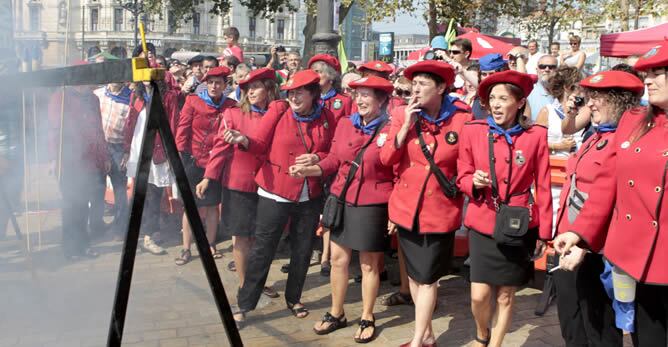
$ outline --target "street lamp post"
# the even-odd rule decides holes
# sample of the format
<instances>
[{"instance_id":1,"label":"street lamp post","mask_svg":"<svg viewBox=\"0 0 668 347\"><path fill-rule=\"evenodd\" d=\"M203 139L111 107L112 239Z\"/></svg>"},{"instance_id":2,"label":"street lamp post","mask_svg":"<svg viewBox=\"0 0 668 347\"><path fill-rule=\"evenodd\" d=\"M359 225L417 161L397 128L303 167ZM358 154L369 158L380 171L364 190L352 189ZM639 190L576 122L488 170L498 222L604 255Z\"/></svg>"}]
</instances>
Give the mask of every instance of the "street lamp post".
<instances>
[{"instance_id":1,"label":"street lamp post","mask_svg":"<svg viewBox=\"0 0 668 347\"><path fill-rule=\"evenodd\" d=\"M334 30L333 26L334 0L317 0L317 14L318 12L316 27L316 32L313 36L314 48L316 54L323 53L334 55L337 55L337 47L340 37Z\"/></svg>"},{"instance_id":2,"label":"street lamp post","mask_svg":"<svg viewBox=\"0 0 668 347\"><path fill-rule=\"evenodd\" d=\"M136 47L138 44L138 22L140 14L144 13L144 6L143 1L135 0L124 2L121 0L117 0L120 6L124 9L128 11L133 15L134 23L134 37L133 42Z\"/></svg>"}]
</instances>

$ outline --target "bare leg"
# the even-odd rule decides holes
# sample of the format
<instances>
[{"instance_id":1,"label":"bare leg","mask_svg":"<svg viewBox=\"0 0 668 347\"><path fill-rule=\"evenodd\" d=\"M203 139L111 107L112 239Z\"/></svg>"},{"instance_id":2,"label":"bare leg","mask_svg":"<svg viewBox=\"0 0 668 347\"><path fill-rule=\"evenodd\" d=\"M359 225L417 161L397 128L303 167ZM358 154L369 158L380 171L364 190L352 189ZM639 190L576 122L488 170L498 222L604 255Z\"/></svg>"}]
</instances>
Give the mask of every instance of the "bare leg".
<instances>
[{"instance_id":1,"label":"bare leg","mask_svg":"<svg viewBox=\"0 0 668 347\"><path fill-rule=\"evenodd\" d=\"M214 206L210 206L203 208L201 214L205 215L205 226L207 238L210 245L214 245L210 247L212 251L215 249L216 237L218 222L220 217L219 214L218 205Z\"/></svg>"},{"instance_id":2,"label":"bare leg","mask_svg":"<svg viewBox=\"0 0 668 347\"><path fill-rule=\"evenodd\" d=\"M410 294L411 292L409 287L409 283L408 276L406 269L405 257L401 247L399 243L398 248L399 271L400 275L400 285L399 292L403 294Z\"/></svg>"},{"instance_id":3,"label":"bare leg","mask_svg":"<svg viewBox=\"0 0 668 347\"><path fill-rule=\"evenodd\" d=\"M363 310L361 319L372 321L374 320L373 313L374 306L378 293L380 282L380 270L383 263L383 258L384 254L381 252L360 252L360 265L362 273L362 296ZM363 339L369 338L374 333L374 329L367 329L360 335L359 329L355 335L356 336Z\"/></svg>"},{"instance_id":4,"label":"bare leg","mask_svg":"<svg viewBox=\"0 0 668 347\"><path fill-rule=\"evenodd\" d=\"M235 262L236 268L236 272L239 278L239 287L242 287L244 282L245 276L245 272L247 259L251 245L250 237L233 236L233 257Z\"/></svg>"},{"instance_id":5,"label":"bare leg","mask_svg":"<svg viewBox=\"0 0 668 347\"><path fill-rule=\"evenodd\" d=\"M321 264L327 261L330 261L330 250L331 246L330 239L330 231L326 231L322 233L323 249L321 260Z\"/></svg>"},{"instance_id":6,"label":"bare leg","mask_svg":"<svg viewBox=\"0 0 668 347\"><path fill-rule=\"evenodd\" d=\"M185 212L182 219L182 233L183 249L186 250L190 250L191 245L192 241L192 237L191 228L186 215Z\"/></svg>"},{"instance_id":7,"label":"bare leg","mask_svg":"<svg viewBox=\"0 0 668 347\"><path fill-rule=\"evenodd\" d=\"M492 334L489 346L495 346L500 347L505 336L511 324L515 294L517 287L501 286L497 288L496 301L496 310L494 316Z\"/></svg>"},{"instance_id":8,"label":"bare leg","mask_svg":"<svg viewBox=\"0 0 668 347\"><path fill-rule=\"evenodd\" d=\"M490 338L489 333L490 323L493 312L493 306L491 300L493 292L493 287L487 284L473 282L471 285L471 309L475 320L477 337L484 340ZM482 346L482 344L475 342L474 346Z\"/></svg>"},{"instance_id":9,"label":"bare leg","mask_svg":"<svg viewBox=\"0 0 668 347\"><path fill-rule=\"evenodd\" d=\"M330 311L331 315L338 318L344 313L344 304L349 278L349 266L351 259L351 249L345 247L332 242L332 256L331 263L332 267L330 277L330 282L332 293L332 303ZM315 330L322 330L328 327L330 323L317 322L314 326Z\"/></svg>"},{"instance_id":10,"label":"bare leg","mask_svg":"<svg viewBox=\"0 0 668 347\"><path fill-rule=\"evenodd\" d=\"M411 347L420 347L423 342L433 342L434 340L433 332L431 326L431 322L436 300L438 287L437 282L430 284L420 284L409 277L409 284L412 294L416 292L418 296L413 295L413 300L415 304L415 330L413 339L411 342Z\"/></svg>"}]
</instances>

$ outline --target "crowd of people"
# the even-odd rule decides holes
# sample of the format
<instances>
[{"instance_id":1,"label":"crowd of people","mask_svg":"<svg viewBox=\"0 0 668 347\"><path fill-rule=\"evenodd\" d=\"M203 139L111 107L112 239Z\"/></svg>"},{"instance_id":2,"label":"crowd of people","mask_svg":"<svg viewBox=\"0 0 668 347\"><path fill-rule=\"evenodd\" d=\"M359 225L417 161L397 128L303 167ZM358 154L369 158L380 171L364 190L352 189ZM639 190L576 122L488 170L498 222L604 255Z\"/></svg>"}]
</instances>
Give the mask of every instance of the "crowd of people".
<instances>
[{"instance_id":1,"label":"crowd of people","mask_svg":"<svg viewBox=\"0 0 668 347\"><path fill-rule=\"evenodd\" d=\"M636 286L631 329L635 346L666 346L668 342L668 242L666 204L668 157L668 88L666 84L668 41L639 58L633 66L624 64L585 78L582 73L584 58L577 36L571 39L571 51L541 53L535 40L504 55L494 53L473 61L471 41L458 39L450 44L439 38L432 42L435 57L400 69L379 60L343 68L336 57L320 53L303 62L299 53L275 47L267 66L259 67L238 48L238 31L228 30L229 46L222 57L196 56L184 63L138 49L132 53L168 70L165 79L154 84L111 84L97 88L72 87L53 94L49 109L50 131L63 193L63 249L67 257L95 257L86 229L102 219L98 202L107 175L111 178L116 204L115 230L122 239L127 221L127 180L136 176L148 102L157 86L215 258L223 257L216 247L216 232L220 223L233 240L233 262L227 267L240 277L234 318L241 327L263 294L276 299L278 293L265 282L281 239L289 245L290 257L284 294L286 307L298 320L309 316L302 294L314 248L322 244L321 271L331 282L331 308L312 328L320 336L346 327L345 300L353 251L359 252L363 312L352 338L362 344L377 338L374 309L385 267L383 254L390 246L398 249L401 289L382 300L385 305L414 304L414 337L402 346L435 346L437 334L431 323L437 300L438 279L449 273L457 229L468 229L471 311L475 321L475 346L501 346L512 320L515 292L533 278L534 264L551 240L560 256L560 270L555 272L562 334L568 346L622 346L619 304L629 301L613 294L599 276L625 277ZM159 233L160 200L175 182L160 140L155 141L142 229L144 249L153 254L165 254ZM184 215L181 228L183 245L174 262L182 266L191 260L192 231ZM552 187L550 158L568 159L564 187Z\"/></svg>"}]
</instances>

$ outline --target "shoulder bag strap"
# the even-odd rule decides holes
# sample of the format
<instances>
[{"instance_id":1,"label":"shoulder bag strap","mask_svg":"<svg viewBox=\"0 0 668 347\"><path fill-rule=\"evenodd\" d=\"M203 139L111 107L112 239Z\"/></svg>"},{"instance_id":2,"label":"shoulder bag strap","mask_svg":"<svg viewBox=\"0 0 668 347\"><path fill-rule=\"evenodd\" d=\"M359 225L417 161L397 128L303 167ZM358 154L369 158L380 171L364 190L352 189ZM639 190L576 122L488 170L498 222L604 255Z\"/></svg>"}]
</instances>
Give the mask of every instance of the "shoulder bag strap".
<instances>
[{"instance_id":1,"label":"shoulder bag strap","mask_svg":"<svg viewBox=\"0 0 668 347\"><path fill-rule=\"evenodd\" d=\"M368 141L363 145L353 161L351 162L351 166L349 171L343 188L339 197L338 197L340 201L345 201L345 197L348 189L361 163L364 154L367 148L374 140L377 134L386 124L388 120L384 120L374 131L374 132Z\"/></svg>"},{"instance_id":2,"label":"shoulder bag strap","mask_svg":"<svg viewBox=\"0 0 668 347\"><path fill-rule=\"evenodd\" d=\"M305 140L305 139L301 125L299 121L296 121L296 123L298 130L299 135L303 145L307 152L307 153L311 153L313 145L310 147L309 148Z\"/></svg>"},{"instance_id":3,"label":"shoulder bag strap","mask_svg":"<svg viewBox=\"0 0 668 347\"><path fill-rule=\"evenodd\" d=\"M421 149L430 166L430 170L434 175L438 176L437 180L439 184L444 191L455 192L459 191L455 184L448 179L442 171L436 164L426 144L422 135L422 131L420 126L419 121L415 125L415 127ZM445 187L442 185L446 185Z\"/></svg>"},{"instance_id":4,"label":"shoulder bag strap","mask_svg":"<svg viewBox=\"0 0 668 347\"><path fill-rule=\"evenodd\" d=\"M494 143L494 135L488 132L488 144L489 162L491 181L492 198L496 206L500 199L498 189L498 185L496 173L495 168Z\"/></svg>"}]
</instances>

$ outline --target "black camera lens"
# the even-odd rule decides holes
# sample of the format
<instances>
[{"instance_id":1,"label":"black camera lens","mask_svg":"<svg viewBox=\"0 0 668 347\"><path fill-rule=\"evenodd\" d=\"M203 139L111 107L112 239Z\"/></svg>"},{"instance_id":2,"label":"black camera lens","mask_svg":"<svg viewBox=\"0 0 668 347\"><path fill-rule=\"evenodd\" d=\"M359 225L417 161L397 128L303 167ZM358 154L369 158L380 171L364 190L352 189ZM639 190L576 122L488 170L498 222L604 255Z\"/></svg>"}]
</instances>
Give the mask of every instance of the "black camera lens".
<instances>
[{"instance_id":1,"label":"black camera lens","mask_svg":"<svg viewBox=\"0 0 668 347\"><path fill-rule=\"evenodd\" d=\"M578 107L580 107L584 106L585 102L585 99L583 97L577 96L574 99L574 105Z\"/></svg>"}]
</instances>

